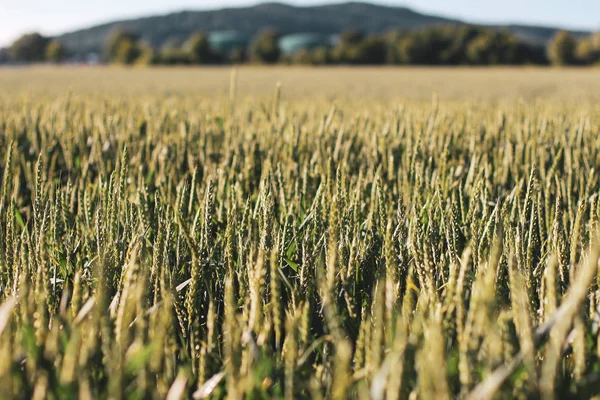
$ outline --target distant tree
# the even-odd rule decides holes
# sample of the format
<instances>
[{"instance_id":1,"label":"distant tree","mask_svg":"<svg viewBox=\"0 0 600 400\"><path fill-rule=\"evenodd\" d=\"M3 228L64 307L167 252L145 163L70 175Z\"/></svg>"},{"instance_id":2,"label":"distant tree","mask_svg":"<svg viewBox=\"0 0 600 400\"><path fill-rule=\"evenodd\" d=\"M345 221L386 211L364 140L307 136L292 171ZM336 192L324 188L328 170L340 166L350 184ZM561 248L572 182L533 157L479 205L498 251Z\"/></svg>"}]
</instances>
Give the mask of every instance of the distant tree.
<instances>
[{"instance_id":1,"label":"distant tree","mask_svg":"<svg viewBox=\"0 0 600 400\"><path fill-rule=\"evenodd\" d=\"M9 57L9 52L7 48L0 48L0 63L4 63L8 61Z\"/></svg>"},{"instance_id":2,"label":"distant tree","mask_svg":"<svg viewBox=\"0 0 600 400\"><path fill-rule=\"evenodd\" d=\"M471 64L487 65L504 64L521 64L526 62L527 52L523 50L520 43L516 37L506 32L499 32L488 30L483 32L470 42L467 48L467 53L468 59Z\"/></svg>"},{"instance_id":3,"label":"distant tree","mask_svg":"<svg viewBox=\"0 0 600 400\"><path fill-rule=\"evenodd\" d=\"M583 39L577 42L575 53L575 58L578 64L584 65L588 65L593 64L595 58L595 50L590 40Z\"/></svg>"},{"instance_id":4,"label":"distant tree","mask_svg":"<svg viewBox=\"0 0 600 400\"><path fill-rule=\"evenodd\" d=\"M160 46L160 51L169 51L177 49L177 50L181 49L184 43L184 40L177 36L172 36L163 41Z\"/></svg>"},{"instance_id":5,"label":"distant tree","mask_svg":"<svg viewBox=\"0 0 600 400\"><path fill-rule=\"evenodd\" d=\"M203 33L194 33L183 45L183 49L189 54L191 62L201 64L205 64L213 61L212 52L207 36Z\"/></svg>"},{"instance_id":6,"label":"distant tree","mask_svg":"<svg viewBox=\"0 0 600 400\"><path fill-rule=\"evenodd\" d=\"M133 33L118 29L111 32L107 39L105 46L105 56L108 61L117 63L126 64L126 65L131 64L141 55L141 48L138 36Z\"/></svg>"},{"instance_id":7,"label":"distant tree","mask_svg":"<svg viewBox=\"0 0 600 400\"><path fill-rule=\"evenodd\" d=\"M597 64L600 63L600 32L579 40L576 46L575 57L578 63L585 65Z\"/></svg>"},{"instance_id":8,"label":"distant tree","mask_svg":"<svg viewBox=\"0 0 600 400\"><path fill-rule=\"evenodd\" d=\"M352 64L357 64L361 63L360 46L365 38L364 34L360 31L356 30L346 30L340 34L338 42L333 52L333 57L335 62L345 64L347 63Z\"/></svg>"},{"instance_id":9,"label":"distant tree","mask_svg":"<svg viewBox=\"0 0 600 400\"><path fill-rule=\"evenodd\" d=\"M549 63L546 47L545 45L523 42L519 42L516 51L518 62L520 64L546 65L550 64Z\"/></svg>"},{"instance_id":10,"label":"distant tree","mask_svg":"<svg viewBox=\"0 0 600 400\"><path fill-rule=\"evenodd\" d=\"M51 62L58 63L62 62L67 56L67 51L63 44L58 40L54 39L47 46L45 52L45 56L46 60Z\"/></svg>"},{"instance_id":11,"label":"distant tree","mask_svg":"<svg viewBox=\"0 0 600 400\"><path fill-rule=\"evenodd\" d=\"M569 65L574 64L576 60L575 55L576 45L576 41L572 35L568 32L560 31L554 37L548 47L548 56L553 65Z\"/></svg>"},{"instance_id":12,"label":"distant tree","mask_svg":"<svg viewBox=\"0 0 600 400\"><path fill-rule=\"evenodd\" d=\"M116 61L123 64L128 65L133 64L141 54L141 50L137 42L131 41L129 40L125 40L120 42L120 43L116 57Z\"/></svg>"},{"instance_id":13,"label":"distant tree","mask_svg":"<svg viewBox=\"0 0 600 400\"><path fill-rule=\"evenodd\" d=\"M435 28L426 29L419 31L416 33L418 37L417 42L420 46L419 53L420 58L418 61L419 64L434 65L447 63L442 58L444 51L450 46L452 39L450 35L443 31L443 27L433 27Z\"/></svg>"},{"instance_id":14,"label":"distant tree","mask_svg":"<svg viewBox=\"0 0 600 400\"><path fill-rule=\"evenodd\" d=\"M447 44L440 55L440 59L443 64L455 65L468 64L469 62L467 53L467 49L472 41L474 40L484 33L484 29L482 28L471 26L446 26L442 31L447 40Z\"/></svg>"},{"instance_id":15,"label":"distant tree","mask_svg":"<svg viewBox=\"0 0 600 400\"><path fill-rule=\"evenodd\" d=\"M371 65L383 64L386 62L388 49L387 43L385 42L384 38L376 36L370 36L360 42L357 46L358 49L357 54L357 61L362 64L373 64Z\"/></svg>"},{"instance_id":16,"label":"distant tree","mask_svg":"<svg viewBox=\"0 0 600 400\"><path fill-rule=\"evenodd\" d=\"M12 59L25 62L33 62L44 61L46 53L46 48L49 42L49 39L37 33L30 33L22 36L15 41L11 46L9 52Z\"/></svg>"},{"instance_id":17,"label":"distant tree","mask_svg":"<svg viewBox=\"0 0 600 400\"><path fill-rule=\"evenodd\" d=\"M269 64L275 63L279 60L281 53L279 46L279 40L280 34L273 30L268 29L261 32L251 44L250 53L252 59L258 62Z\"/></svg>"},{"instance_id":18,"label":"distant tree","mask_svg":"<svg viewBox=\"0 0 600 400\"><path fill-rule=\"evenodd\" d=\"M398 61L402 64L420 64L424 58L425 46L423 46L419 39L416 35L408 35L400 40L400 41L397 45L397 57Z\"/></svg>"},{"instance_id":19,"label":"distant tree","mask_svg":"<svg viewBox=\"0 0 600 400\"><path fill-rule=\"evenodd\" d=\"M139 44L139 55L135 60L135 64L140 65L150 65L158 63L158 57L154 50L150 45L146 44Z\"/></svg>"},{"instance_id":20,"label":"distant tree","mask_svg":"<svg viewBox=\"0 0 600 400\"><path fill-rule=\"evenodd\" d=\"M515 36L508 32L470 26L449 26L438 26L410 32L394 32L386 36L387 49L386 62L397 64L438 65L450 65L473 64L479 65L498 64L522 64L529 63L542 64L547 61L543 47L521 41Z\"/></svg>"},{"instance_id":21,"label":"distant tree","mask_svg":"<svg viewBox=\"0 0 600 400\"><path fill-rule=\"evenodd\" d=\"M406 33L402 31L398 30L394 30L386 33L383 37L386 43L387 48L386 57L386 64L400 64L399 53L398 55L397 47L398 43L402 40Z\"/></svg>"},{"instance_id":22,"label":"distant tree","mask_svg":"<svg viewBox=\"0 0 600 400\"><path fill-rule=\"evenodd\" d=\"M180 49L172 49L168 50L161 50L156 59L156 64L169 65L184 65L192 63L190 57L188 53Z\"/></svg>"},{"instance_id":23,"label":"distant tree","mask_svg":"<svg viewBox=\"0 0 600 400\"><path fill-rule=\"evenodd\" d=\"M342 32L339 38L339 43L343 45L348 45L350 46L357 45L363 41L365 37L364 33L358 30L349 29Z\"/></svg>"},{"instance_id":24,"label":"distant tree","mask_svg":"<svg viewBox=\"0 0 600 400\"><path fill-rule=\"evenodd\" d=\"M230 53L228 57L228 61L234 64L240 64L246 62L248 58L245 49L240 47L235 47Z\"/></svg>"},{"instance_id":25,"label":"distant tree","mask_svg":"<svg viewBox=\"0 0 600 400\"><path fill-rule=\"evenodd\" d=\"M492 52L493 40L492 36L488 34L484 34L479 36L475 39L470 42L467 47L467 57L470 64L481 65L488 64L494 56Z\"/></svg>"},{"instance_id":26,"label":"distant tree","mask_svg":"<svg viewBox=\"0 0 600 400\"><path fill-rule=\"evenodd\" d=\"M303 65L312 64L312 52L307 49L302 49L288 56L285 56L283 61L287 63L294 64L299 64Z\"/></svg>"},{"instance_id":27,"label":"distant tree","mask_svg":"<svg viewBox=\"0 0 600 400\"><path fill-rule=\"evenodd\" d=\"M435 65L442 64L456 65L466 63L466 48L468 44L478 33L477 28L466 26L457 27L451 25L447 26L440 26L428 28L416 31L404 32L396 32L388 36L388 47L387 62L390 63Z\"/></svg>"},{"instance_id":28,"label":"distant tree","mask_svg":"<svg viewBox=\"0 0 600 400\"><path fill-rule=\"evenodd\" d=\"M326 65L331 63L332 59L331 52L329 48L324 46L322 46L313 50L311 56L313 65Z\"/></svg>"}]
</instances>

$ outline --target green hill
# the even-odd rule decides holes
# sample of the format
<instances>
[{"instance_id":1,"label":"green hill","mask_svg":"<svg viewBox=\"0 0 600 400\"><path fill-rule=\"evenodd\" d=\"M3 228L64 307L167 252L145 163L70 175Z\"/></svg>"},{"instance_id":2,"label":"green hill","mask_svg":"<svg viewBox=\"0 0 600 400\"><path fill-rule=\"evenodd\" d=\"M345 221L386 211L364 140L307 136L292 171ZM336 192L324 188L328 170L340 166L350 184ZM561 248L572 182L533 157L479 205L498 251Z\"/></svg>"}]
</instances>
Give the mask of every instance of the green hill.
<instances>
[{"instance_id":1,"label":"green hill","mask_svg":"<svg viewBox=\"0 0 600 400\"><path fill-rule=\"evenodd\" d=\"M265 27L273 28L284 34L307 32L325 34L335 34L350 28L369 33L383 32L395 29L414 29L443 24L466 24L464 21L419 13L404 7L393 7L355 2L306 7L299 7L277 3L265 3L249 7L229 8L206 11L184 11L163 15L111 22L64 34L58 37L70 50L76 53L99 52L102 48L105 40L110 31L117 27L137 33L144 40L157 47L166 42L185 39L194 32L200 30L205 32L235 30L251 37ZM509 25L505 27L497 26L493 28L505 28L526 39L540 43L548 41L558 28L516 25ZM579 35L586 32L574 32Z\"/></svg>"}]
</instances>

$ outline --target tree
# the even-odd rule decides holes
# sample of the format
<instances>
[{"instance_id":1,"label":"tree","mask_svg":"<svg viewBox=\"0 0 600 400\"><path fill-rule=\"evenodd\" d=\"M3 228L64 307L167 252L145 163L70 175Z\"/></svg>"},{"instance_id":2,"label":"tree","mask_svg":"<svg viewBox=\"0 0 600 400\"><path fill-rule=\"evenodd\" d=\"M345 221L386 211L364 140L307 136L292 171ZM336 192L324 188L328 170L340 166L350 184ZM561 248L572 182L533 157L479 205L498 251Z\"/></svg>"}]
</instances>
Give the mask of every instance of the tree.
<instances>
[{"instance_id":1,"label":"tree","mask_svg":"<svg viewBox=\"0 0 600 400\"><path fill-rule=\"evenodd\" d=\"M9 50L6 48L0 48L0 63L3 63L8 61L9 59Z\"/></svg>"},{"instance_id":2,"label":"tree","mask_svg":"<svg viewBox=\"0 0 600 400\"><path fill-rule=\"evenodd\" d=\"M189 54L190 60L194 63L205 64L213 61L212 52L207 36L203 33L195 33L184 43L183 47L185 51Z\"/></svg>"},{"instance_id":3,"label":"tree","mask_svg":"<svg viewBox=\"0 0 600 400\"><path fill-rule=\"evenodd\" d=\"M156 63L166 65L179 65L183 64L185 65L190 64L190 59L189 54L184 51L180 49L167 49L165 50L161 50L156 59Z\"/></svg>"},{"instance_id":4,"label":"tree","mask_svg":"<svg viewBox=\"0 0 600 400\"><path fill-rule=\"evenodd\" d=\"M576 41L570 33L563 31L559 31L552 40L548 48L548 56L553 65L569 65L574 64L576 60L575 57Z\"/></svg>"},{"instance_id":5,"label":"tree","mask_svg":"<svg viewBox=\"0 0 600 400\"><path fill-rule=\"evenodd\" d=\"M423 54L424 52L424 46L420 42L419 38L414 35L408 35L399 42L397 46L398 60L403 64L420 64L424 58Z\"/></svg>"},{"instance_id":6,"label":"tree","mask_svg":"<svg viewBox=\"0 0 600 400\"><path fill-rule=\"evenodd\" d=\"M48 46L49 39L37 33L30 33L22 36L13 43L9 51L11 58L18 61L29 62L34 62L43 61L45 58L47 44Z\"/></svg>"},{"instance_id":7,"label":"tree","mask_svg":"<svg viewBox=\"0 0 600 400\"><path fill-rule=\"evenodd\" d=\"M305 65L312 64L312 55L310 50L305 49L301 49L301 50L295 52L295 53L288 56L285 59L286 62L294 64L298 64Z\"/></svg>"},{"instance_id":8,"label":"tree","mask_svg":"<svg viewBox=\"0 0 600 400\"><path fill-rule=\"evenodd\" d=\"M65 59L67 55L67 51L63 44L58 40L54 39L46 46L45 56L46 60L56 63L60 63Z\"/></svg>"},{"instance_id":9,"label":"tree","mask_svg":"<svg viewBox=\"0 0 600 400\"><path fill-rule=\"evenodd\" d=\"M492 35L488 34L479 35L479 36L468 44L466 53L470 64L482 65L489 64L493 59L494 55L492 51L493 41Z\"/></svg>"},{"instance_id":10,"label":"tree","mask_svg":"<svg viewBox=\"0 0 600 400\"><path fill-rule=\"evenodd\" d=\"M135 61L136 65L149 65L156 64L158 60L158 56L157 55L152 47L146 44L140 44L139 49L139 54Z\"/></svg>"},{"instance_id":11,"label":"tree","mask_svg":"<svg viewBox=\"0 0 600 400\"><path fill-rule=\"evenodd\" d=\"M359 63L364 64L371 64L375 65L379 64L383 64L386 62L388 49L387 48L387 44L384 39L376 36L370 36L358 44L358 51L357 58Z\"/></svg>"},{"instance_id":12,"label":"tree","mask_svg":"<svg viewBox=\"0 0 600 400\"><path fill-rule=\"evenodd\" d=\"M509 32L471 26L449 26L437 26L416 31L402 32L394 32L387 35L387 52L386 59L388 63L394 63L428 65L450 65L473 64L479 65L500 64L543 64L547 62L544 47L521 41L514 35Z\"/></svg>"},{"instance_id":13,"label":"tree","mask_svg":"<svg viewBox=\"0 0 600 400\"><path fill-rule=\"evenodd\" d=\"M165 51L180 50L184 44L184 40L177 36L171 36L161 43L159 50L161 51Z\"/></svg>"},{"instance_id":14,"label":"tree","mask_svg":"<svg viewBox=\"0 0 600 400\"><path fill-rule=\"evenodd\" d=\"M351 30L346 30L341 33L339 39L340 44L344 45L351 46L357 45L363 41L365 37L363 32L357 30L353 30L349 29Z\"/></svg>"},{"instance_id":15,"label":"tree","mask_svg":"<svg viewBox=\"0 0 600 400\"><path fill-rule=\"evenodd\" d=\"M482 28L466 25L468 26L450 26L444 27L443 31L448 41L447 45L440 55L441 62L445 64L455 65L468 64L469 62L467 51L470 44L482 34L484 33L484 28Z\"/></svg>"},{"instance_id":16,"label":"tree","mask_svg":"<svg viewBox=\"0 0 600 400\"><path fill-rule=\"evenodd\" d=\"M252 59L259 62L269 64L276 63L279 59L281 52L279 45L279 33L273 30L268 29L260 33L251 45L250 54Z\"/></svg>"},{"instance_id":17,"label":"tree","mask_svg":"<svg viewBox=\"0 0 600 400\"><path fill-rule=\"evenodd\" d=\"M230 54L229 53L228 61L234 64L239 64L243 63L247 61L247 57L245 49L238 47L237 47L232 50Z\"/></svg>"},{"instance_id":18,"label":"tree","mask_svg":"<svg viewBox=\"0 0 600 400\"><path fill-rule=\"evenodd\" d=\"M315 65L324 65L329 64L332 62L331 57L331 52L329 48L324 46L320 46L312 51L312 63Z\"/></svg>"},{"instance_id":19,"label":"tree","mask_svg":"<svg viewBox=\"0 0 600 400\"><path fill-rule=\"evenodd\" d=\"M579 63L584 65L588 65L600 63L600 33L597 33L588 37L581 39L577 44L575 52L575 57Z\"/></svg>"},{"instance_id":20,"label":"tree","mask_svg":"<svg viewBox=\"0 0 600 400\"><path fill-rule=\"evenodd\" d=\"M141 54L141 48L138 36L133 33L117 29L109 34L105 46L105 56L108 61L125 64L132 64Z\"/></svg>"},{"instance_id":21,"label":"tree","mask_svg":"<svg viewBox=\"0 0 600 400\"><path fill-rule=\"evenodd\" d=\"M365 38L364 34L357 30L346 30L340 34L339 40L335 48L333 53L335 61L341 63L357 64L361 62L360 57L360 46Z\"/></svg>"},{"instance_id":22,"label":"tree","mask_svg":"<svg viewBox=\"0 0 600 400\"><path fill-rule=\"evenodd\" d=\"M467 55L469 63L482 65L511 64L540 63L539 51L532 45L528 45L519 41L515 36L507 32L487 30L483 32L468 44L467 49Z\"/></svg>"},{"instance_id":23,"label":"tree","mask_svg":"<svg viewBox=\"0 0 600 400\"><path fill-rule=\"evenodd\" d=\"M141 50L137 43L129 40L125 40L120 42L116 58L117 62L127 65L133 64L136 60L141 54Z\"/></svg>"}]
</instances>

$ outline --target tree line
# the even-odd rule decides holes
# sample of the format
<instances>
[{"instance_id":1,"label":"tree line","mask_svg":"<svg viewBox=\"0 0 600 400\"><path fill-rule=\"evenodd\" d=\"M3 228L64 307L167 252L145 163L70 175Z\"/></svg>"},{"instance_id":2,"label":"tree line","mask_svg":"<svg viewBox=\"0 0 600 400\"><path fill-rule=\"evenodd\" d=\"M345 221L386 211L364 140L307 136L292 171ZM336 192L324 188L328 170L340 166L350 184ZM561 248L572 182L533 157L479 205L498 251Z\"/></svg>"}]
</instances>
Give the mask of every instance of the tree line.
<instances>
[{"instance_id":1,"label":"tree line","mask_svg":"<svg viewBox=\"0 0 600 400\"><path fill-rule=\"evenodd\" d=\"M591 65L600 63L600 32L580 39L565 31L558 32L547 46L537 45L520 39L509 32L474 26L434 26L416 31L397 31L374 35L366 35L359 31L349 30L341 33L335 45L300 50L292 54L284 54L279 47L280 33L267 29L258 34L247 48L237 48L228 53L219 52L212 48L206 34L201 32L191 35L185 42L156 49L147 44L134 33L121 30L112 31L106 40L103 57L106 62L127 65L139 64L144 65L211 64L233 63L294 64L326 65L332 64L373 65L516 65ZM59 40L45 37L36 32L18 38L8 50L8 60L22 62L37 62L48 61L58 63L69 59L69 52Z\"/></svg>"}]
</instances>

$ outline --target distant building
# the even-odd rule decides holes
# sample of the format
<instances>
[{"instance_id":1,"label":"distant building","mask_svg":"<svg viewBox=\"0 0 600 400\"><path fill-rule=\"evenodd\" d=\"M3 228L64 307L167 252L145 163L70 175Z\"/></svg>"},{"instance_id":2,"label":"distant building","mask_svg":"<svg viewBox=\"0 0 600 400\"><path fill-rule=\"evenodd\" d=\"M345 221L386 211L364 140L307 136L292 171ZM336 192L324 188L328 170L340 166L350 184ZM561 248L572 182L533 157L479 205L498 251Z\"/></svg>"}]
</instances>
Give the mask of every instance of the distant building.
<instances>
[{"instance_id":1,"label":"distant building","mask_svg":"<svg viewBox=\"0 0 600 400\"><path fill-rule=\"evenodd\" d=\"M312 33L299 33L297 34L291 34L282 37L279 42L279 47L284 54L291 55L304 50L313 50L320 47L329 47L333 44L330 36Z\"/></svg>"},{"instance_id":2,"label":"distant building","mask_svg":"<svg viewBox=\"0 0 600 400\"><path fill-rule=\"evenodd\" d=\"M220 31L216 32L211 32L208 37L208 39L210 46L213 50L225 55L231 54L235 50L246 50L251 41L250 37L242 33L235 31Z\"/></svg>"}]
</instances>

